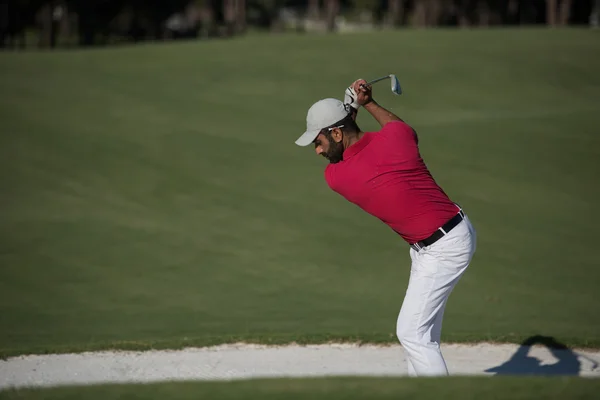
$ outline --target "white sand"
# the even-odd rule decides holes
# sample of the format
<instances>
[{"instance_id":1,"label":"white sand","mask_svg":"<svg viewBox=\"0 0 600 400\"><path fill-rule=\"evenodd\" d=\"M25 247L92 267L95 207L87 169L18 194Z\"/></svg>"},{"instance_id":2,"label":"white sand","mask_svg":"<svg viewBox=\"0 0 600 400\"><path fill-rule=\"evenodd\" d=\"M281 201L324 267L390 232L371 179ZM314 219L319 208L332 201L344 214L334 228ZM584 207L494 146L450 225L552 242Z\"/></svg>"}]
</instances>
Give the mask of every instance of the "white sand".
<instances>
[{"instance_id":1,"label":"white sand","mask_svg":"<svg viewBox=\"0 0 600 400\"><path fill-rule=\"evenodd\" d=\"M407 374L404 351L400 345L394 346L355 345L349 344L298 346L266 346L237 344L203 348L194 348L176 351L120 352L105 352L74 354L23 356L0 361L0 389L10 387L133 382L152 382L172 380L210 380L241 379L265 377L292 377L351 376L403 376ZM600 351L551 351L544 347L521 348L517 345L496 345L488 344L466 345L447 344L442 347L451 375L495 375L499 373L522 374L545 374L574 375L586 377L600 377ZM488 369L499 367L494 373Z\"/></svg>"}]
</instances>

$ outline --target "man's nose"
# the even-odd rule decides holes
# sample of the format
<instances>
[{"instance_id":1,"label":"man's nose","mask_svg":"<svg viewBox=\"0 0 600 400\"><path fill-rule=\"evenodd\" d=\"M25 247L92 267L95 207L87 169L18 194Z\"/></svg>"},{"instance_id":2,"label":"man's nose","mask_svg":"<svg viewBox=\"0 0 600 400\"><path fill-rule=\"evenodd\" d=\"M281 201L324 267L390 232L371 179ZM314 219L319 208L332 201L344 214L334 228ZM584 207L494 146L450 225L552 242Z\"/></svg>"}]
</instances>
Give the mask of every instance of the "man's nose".
<instances>
[{"instance_id":1,"label":"man's nose","mask_svg":"<svg viewBox=\"0 0 600 400\"><path fill-rule=\"evenodd\" d=\"M321 155L323 152L323 150L321 146L316 146L315 149L317 155Z\"/></svg>"}]
</instances>

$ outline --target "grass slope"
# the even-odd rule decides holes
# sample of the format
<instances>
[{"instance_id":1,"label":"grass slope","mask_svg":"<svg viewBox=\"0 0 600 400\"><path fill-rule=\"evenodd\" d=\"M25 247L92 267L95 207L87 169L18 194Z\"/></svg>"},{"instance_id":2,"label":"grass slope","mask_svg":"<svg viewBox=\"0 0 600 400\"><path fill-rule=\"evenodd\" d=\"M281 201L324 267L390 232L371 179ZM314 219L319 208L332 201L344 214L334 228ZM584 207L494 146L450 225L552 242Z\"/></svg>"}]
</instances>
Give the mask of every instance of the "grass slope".
<instances>
[{"instance_id":1,"label":"grass slope","mask_svg":"<svg viewBox=\"0 0 600 400\"><path fill-rule=\"evenodd\" d=\"M322 177L325 160L293 144L304 128L306 110L317 98L342 96L344 88L357 77L371 78L393 72L400 77L406 94L395 98L384 84L375 88L376 99L411 123L419 133L422 152L436 179L467 211L479 233L479 247L471 268L450 299L443 330L444 341L495 340L517 342L533 334L549 335L570 345L600 346L600 318L593 304L598 304L600 271L596 247L599 160L600 46L596 33L584 30L533 30L407 31L331 36L279 36L80 51L0 54L0 336L0 354L10 354L112 347L132 348L167 347L248 339L263 342L354 340L395 342L395 321L404 295L409 269L408 247L386 227L329 190ZM358 120L364 131L377 126L363 111Z\"/></svg>"},{"instance_id":2,"label":"grass slope","mask_svg":"<svg viewBox=\"0 0 600 400\"><path fill-rule=\"evenodd\" d=\"M270 380L266 379L228 382L195 382L148 384L113 385L43 389L12 390L0 392L0 399L6 400L65 399L121 399L125 398L146 399L196 399L200 398L221 399L404 399L429 399L466 400L483 398L492 400L507 399L515 400L536 399L561 400L566 399L578 400L595 399L600 388L600 381L582 378L559 378L539 377L519 378L511 377L491 378L477 377L461 377L457 378L421 378L415 379L373 378L285 379Z\"/></svg>"}]
</instances>

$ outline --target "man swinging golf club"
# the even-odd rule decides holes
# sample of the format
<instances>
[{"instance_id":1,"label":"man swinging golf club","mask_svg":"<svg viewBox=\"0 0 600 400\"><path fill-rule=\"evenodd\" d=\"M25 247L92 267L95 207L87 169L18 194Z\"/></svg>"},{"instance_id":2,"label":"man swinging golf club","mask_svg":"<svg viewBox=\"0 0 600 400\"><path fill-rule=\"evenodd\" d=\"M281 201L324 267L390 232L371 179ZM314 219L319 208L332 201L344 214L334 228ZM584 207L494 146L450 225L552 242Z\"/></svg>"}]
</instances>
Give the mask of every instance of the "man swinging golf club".
<instances>
[{"instance_id":1,"label":"man swinging golf club","mask_svg":"<svg viewBox=\"0 0 600 400\"><path fill-rule=\"evenodd\" d=\"M381 106L373 99L371 86L361 79L356 81L346 90L345 102L330 98L316 101L307 112L307 130L295 141L300 147L314 144L316 153L325 157L330 161L325 170L325 180L331 189L366 212L381 220L410 245L411 269L408 287L398 316L396 330L398 339L407 353L409 376L448 375L448 370L440 349L442 321L447 301L453 289L469 265L476 249L476 232L463 210L438 186L420 155L417 134L411 127L394 114ZM355 121L360 106L368 111L382 127L377 132L362 132Z\"/></svg>"}]
</instances>

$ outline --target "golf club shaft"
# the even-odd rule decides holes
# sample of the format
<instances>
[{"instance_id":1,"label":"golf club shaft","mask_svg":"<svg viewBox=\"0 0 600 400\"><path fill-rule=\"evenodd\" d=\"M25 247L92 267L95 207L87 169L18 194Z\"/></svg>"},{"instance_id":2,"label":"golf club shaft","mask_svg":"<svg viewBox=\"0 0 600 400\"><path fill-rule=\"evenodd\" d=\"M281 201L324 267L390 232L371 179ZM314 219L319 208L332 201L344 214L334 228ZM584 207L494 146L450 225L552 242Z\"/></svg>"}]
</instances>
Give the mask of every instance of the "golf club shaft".
<instances>
[{"instance_id":1,"label":"golf club shaft","mask_svg":"<svg viewBox=\"0 0 600 400\"><path fill-rule=\"evenodd\" d=\"M378 78L371 81L366 84L368 85L372 85L372 84L380 81L386 79L391 78L388 76L384 76L379 78Z\"/></svg>"},{"instance_id":2,"label":"golf club shaft","mask_svg":"<svg viewBox=\"0 0 600 400\"><path fill-rule=\"evenodd\" d=\"M362 87L367 88L365 87L370 87L375 83L386 79L390 79L391 81L391 89L394 94L399 95L402 93L402 90L399 83L397 78L395 74L391 74L389 75L383 76L375 79L365 84L361 85Z\"/></svg>"}]
</instances>

